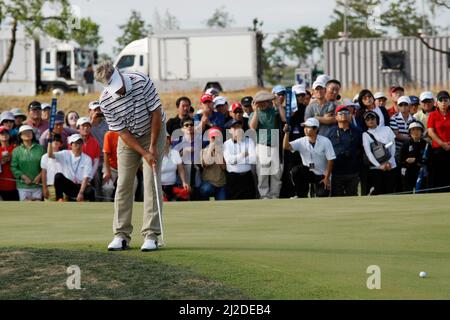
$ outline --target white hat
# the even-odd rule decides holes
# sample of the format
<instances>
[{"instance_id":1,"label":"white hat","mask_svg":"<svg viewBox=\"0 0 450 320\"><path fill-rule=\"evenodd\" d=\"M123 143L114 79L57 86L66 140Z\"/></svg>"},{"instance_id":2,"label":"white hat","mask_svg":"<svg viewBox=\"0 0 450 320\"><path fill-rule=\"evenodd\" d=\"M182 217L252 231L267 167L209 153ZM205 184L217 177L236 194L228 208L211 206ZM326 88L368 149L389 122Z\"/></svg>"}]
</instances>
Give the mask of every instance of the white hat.
<instances>
[{"instance_id":1,"label":"white hat","mask_svg":"<svg viewBox=\"0 0 450 320\"><path fill-rule=\"evenodd\" d=\"M358 103L359 99L359 93L357 93L353 98L353 100L351 100L355 103Z\"/></svg>"},{"instance_id":2,"label":"white hat","mask_svg":"<svg viewBox=\"0 0 450 320\"><path fill-rule=\"evenodd\" d=\"M296 85L295 84L292 88L292 92L296 95L302 94L306 94L306 89L304 85L300 84Z\"/></svg>"},{"instance_id":3,"label":"white hat","mask_svg":"<svg viewBox=\"0 0 450 320\"><path fill-rule=\"evenodd\" d=\"M110 79L107 86L105 86L105 90L110 94L112 95L114 94L124 86L120 73L116 68Z\"/></svg>"},{"instance_id":4,"label":"white hat","mask_svg":"<svg viewBox=\"0 0 450 320\"><path fill-rule=\"evenodd\" d=\"M82 140L82 136L79 134L74 134L68 137L68 143L71 144L74 142L81 140Z\"/></svg>"},{"instance_id":5,"label":"white hat","mask_svg":"<svg viewBox=\"0 0 450 320\"><path fill-rule=\"evenodd\" d=\"M15 117L13 113L9 111L5 111L1 113L0 119L0 123L1 123L6 120L15 121Z\"/></svg>"},{"instance_id":6,"label":"white hat","mask_svg":"<svg viewBox=\"0 0 450 320\"><path fill-rule=\"evenodd\" d=\"M331 76L330 76L326 74L321 74L323 75L319 75L316 79L316 81L323 83L324 83L326 87L326 85L329 80L331 80Z\"/></svg>"},{"instance_id":7,"label":"white hat","mask_svg":"<svg viewBox=\"0 0 450 320\"><path fill-rule=\"evenodd\" d=\"M47 103L41 103L41 109L43 110L48 108L51 109L51 105Z\"/></svg>"},{"instance_id":8,"label":"white hat","mask_svg":"<svg viewBox=\"0 0 450 320\"><path fill-rule=\"evenodd\" d=\"M423 132L425 130L423 124L419 121L414 121L410 123L408 127L408 130L410 130L414 128L418 128L422 129Z\"/></svg>"},{"instance_id":9,"label":"white hat","mask_svg":"<svg viewBox=\"0 0 450 320\"><path fill-rule=\"evenodd\" d=\"M29 130L33 131L33 127L32 127L29 125L22 125L19 129L18 133L20 134L25 131L29 131Z\"/></svg>"},{"instance_id":10,"label":"white hat","mask_svg":"<svg viewBox=\"0 0 450 320\"><path fill-rule=\"evenodd\" d=\"M213 103L214 101L214 106L223 105L227 104L228 102L226 98L222 96L218 96L214 98Z\"/></svg>"},{"instance_id":11,"label":"white hat","mask_svg":"<svg viewBox=\"0 0 450 320\"><path fill-rule=\"evenodd\" d=\"M410 100L409 96L402 96L398 99L397 104L400 105L402 103L406 103L410 105L411 104L411 100Z\"/></svg>"},{"instance_id":12,"label":"white hat","mask_svg":"<svg viewBox=\"0 0 450 320\"><path fill-rule=\"evenodd\" d=\"M374 95L374 99L378 99L383 98L387 99L386 95L382 92L376 92Z\"/></svg>"},{"instance_id":13,"label":"white hat","mask_svg":"<svg viewBox=\"0 0 450 320\"><path fill-rule=\"evenodd\" d=\"M313 127L319 127L320 125L319 121L315 118L308 118L303 124L302 122L302 126Z\"/></svg>"},{"instance_id":14,"label":"white hat","mask_svg":"<svg viewBox=\"0 0 450 320\"><path fill-rule=\"evenodd\" d=\"M26 115L22 112L20 108L13 108L15 109L11 109L12 114L13 112L14 117L16 117L21 116L26 118Z\"/></svg>"},{"instance_id":15,"label":"white hat","mask_svg":"<svg viewBox=\"0 0 450 320\"><path fill-rule=\"evenodd\" d=\"M313 83L312 87L315 91L316 88L320 86L320 87L324 88L326 87L326 83L325 83L321 81L317 81L317 80Z\"/></svg>"},{"instance_id":16,"label":"white hat","mask_svg":"<svg viewBox=\"0 0 450 320\"><path fill-rule=\"evenodd\" d=\"M89 103L89 108L90 110L94 110L100 107L100 103L97 101L93 101Z\"/></svg>"},{"instance_id":17,"label":"white hat","mask_svg":"<svg viewBox=\"0 0 450 320\"><path fill-rule=\"evenodd\" d=\"M91 124L90 119L87 117L82 117L78 119L76 125L76 127L78 127L82 125L87 123Z\"/></svg>"},{"instance_id":18,"label":"white hat","mask_svg":"<svg viewBox=\"0 0 450 320\"><path fill-rule=\"evenodd\" d=\"M213 87L209 88L205 91L205 94L209 94L210 95L215 96L219 95L220 91L216 88Z\"/></svg>"},{"instance_id":19,"label":"white hat","mask_svg":"<svg viewBox=\"0 0 450 320\"><path fill-rule=\"evenodd\" d=\"M428 91L421 93L419 98L421 102L422 101L428 99L434 100L432 99L434 99L433 94L432 92Z\"/></svg>"}]
</instances>

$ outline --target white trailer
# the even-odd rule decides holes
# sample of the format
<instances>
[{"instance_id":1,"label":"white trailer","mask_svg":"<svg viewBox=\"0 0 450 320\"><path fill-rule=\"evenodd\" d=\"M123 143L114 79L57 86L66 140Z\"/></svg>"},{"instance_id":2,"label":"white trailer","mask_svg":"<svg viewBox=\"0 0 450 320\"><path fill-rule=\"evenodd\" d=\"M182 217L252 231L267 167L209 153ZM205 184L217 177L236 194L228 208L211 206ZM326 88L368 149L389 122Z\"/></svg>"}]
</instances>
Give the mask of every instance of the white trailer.
<instances>
[{"instance_id":1,"label":"white trailer","mask_svg":"<svg viewBox=\"0 0 450 320\"><path fill-rule=\"evenodd\" d=\"M132 42L121 51L115 62L116 67L122 71L138 71L150 76L159 90L164 92L173 91L182 91L196 89L204 89L208 87L215 86L223 90L236 90L261 85L260 79L262 78L261 69L258 63L261 45L256 33L243 28L233 29L208 29L180 30L149 35L149 37Z\"/></svg>"},{"instance_id":2,"label":"white trailer","mask_svg":"<svg viewBox=\"0 0 450 320\"><path fill-rule=\"evenodd\" d=\"M5 75L0 83L0 94L5 95L23 95L30 96L34 95L39 91L44 91L59 88L65 91L69 91L80 90L83 80L83 73L89 63L95 64L97 55L95 50L82 48L75 41L62 41L44 36L40 36L36 38L31 37L21 30L17 30L17 41L14 50L14 56L12 62ZM2 30L0 33L0 64L4 64L6 60L6 56L11 36L9 30Z\"/></svg>"}]
</instances>

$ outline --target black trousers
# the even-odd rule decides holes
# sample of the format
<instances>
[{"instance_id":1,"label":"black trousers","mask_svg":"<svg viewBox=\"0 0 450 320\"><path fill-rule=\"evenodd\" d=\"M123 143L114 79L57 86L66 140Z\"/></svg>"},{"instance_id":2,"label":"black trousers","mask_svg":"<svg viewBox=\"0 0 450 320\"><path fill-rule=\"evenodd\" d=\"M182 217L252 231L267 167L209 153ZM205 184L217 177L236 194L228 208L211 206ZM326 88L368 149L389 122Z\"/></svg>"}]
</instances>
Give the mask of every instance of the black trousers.
<instances>
[{"instance_id":1,"label":"black trousers","mask_svg":"<svg viewBox=\"0 0 450 320\"><path fill-rule=\"evenodd\" d=\"M0 196L3 201L19 201L19 195L17 190L11 190L9 191L0 191Z\"/></svg>"},{"instance_id":2,"label":"black trousers","mask_svg":"<svg viewBox=\"0 0 450 320\"><path fill-rule=\"evenodd\" d=\"M395 173L393 170L387 171L383 171L379 169L370 169L369 178L374 188L372 195L377 195L393 193L394 191L394 186L396 179Z\"/></svg>"},{"instance_id":3,"label":"black trousers","mask_svg":"<svg viewBox=\"0 0 450 320\"><path fill-rule=\"evenodd\" d=\"M431 163L429 167L430 171L430 188L439 188L443 187L450 186L450 151L446 151L442 148L433 148L431 154ZM433 192L450 192L450 187L447 188L443 188Z\"/></svg>"},{"instance_id":4,"label":"black trousers","mask_svg":"<svg viewBox=\"0 0 450 320\"><path fill-rule=\"evenodd\" d=\"M325 188L324 184L319 182L325 177L322 175L315 175L314 172L310 171L308 167L301 165L299 165L292 168L291 173L292 180L296 191L296 195L301 198L307 198L309 193L311 197L327 197L330 195L330 191Z\"/></svg>"},{"instance_id":5,"label":"black trousers","mask_svg":"<svg viewBox=\"0 0 450 320\"><path fill-rule=\"evenodd\" d=\"M358 185L360 180L359 176L359 172L352 174L333 174L332 179L332 196L358 196Z\"/></svg>"},{"instance_id":6,"label":"black trousers","mask_svg":"<svg viewBox=\"0 0 450 320\"><path fill-rule=\"evenodd\" d=\"M62 173L57 173L55 176L54 184L56 196L56 200L63 199L65 193L69 197L69 201L75 201L81 188L81 184L76 184L70 180L65 177ZM95 201L95 192L92 187L88 186L85 190L83 194L84 199L88 200L92 202Z\"/></svg>"},{"instance_id":7,"label":"black trousers","mask_svg":"<svg viewBox=\"0 0 450 320\"><path fill-rule=\"evenodd\" d=\"M240 173L226 172L226 188L227 200L231 200L256 199L256 190L252 172L250 171L244 173Z\"/></svg>"}]
</instances>

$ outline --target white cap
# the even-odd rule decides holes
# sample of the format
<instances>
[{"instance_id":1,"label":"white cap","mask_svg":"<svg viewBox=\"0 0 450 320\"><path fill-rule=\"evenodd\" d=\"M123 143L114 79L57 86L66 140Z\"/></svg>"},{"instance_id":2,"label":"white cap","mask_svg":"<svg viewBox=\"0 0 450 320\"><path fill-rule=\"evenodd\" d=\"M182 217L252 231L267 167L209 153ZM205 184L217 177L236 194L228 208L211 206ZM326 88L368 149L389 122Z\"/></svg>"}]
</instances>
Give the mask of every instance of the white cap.
<instances>
[{"instance_id":1,"label":"white cap","mask_svg":"<svg viewBox=\"0 0 450 320\"><path fill-rule=\"evenodd\" d=\"M33 131L33 127L32 127L29 125L22 125L19 129L18 133L20 134L21 133L25 131L31 130L32 131Z\"/></svg>"},{"instance_id":2,"label":"white cap","mask_svg":"<svg viewBox=\"0 0 450 320\"><path fill-rule=\"evenodd\" d=\"M418 128L422 129L423 132L425 130L423 124L419 121L414 121L410 123L408 127L408 130L410 130L414 128Z\"/></svg>"},{"instance_id":3,"label":"white cap","mask_svg":"<svg viewBox=\"0 0 450 320\"><path fill-rule=\"evenodd\" d=\"M308 118L303 124L302 122L302 126L313 127L319 127L320 125L319 121L315 118Z\"/></svg>"},{"instance_id":4,"label":"white cap","mask_svg":"<svg viewBox=\"0 0 450 320\"><path fill-rule=\"evenodd\" d=\"M213 87L209 88L205 91L205 94L209 94L210 95L215 96L219 95L220 91L216 88Z\"/></svg>"},{"instance_id":5,"label":"white cap","mask_svg":"<svg viewBox=\"0 0 450 320\"><path fill-rule=\"evenodd\" d=\"M1 113L0 119L0 123L1 123L6 120L15 121L15 117L13 113L9 111L5 111Z\"/></svg>"},{"instance_id":6,"label":"white cap","mask_svg":"<svg viewBox=\"0 0 450 320\"><path fill-rule=\"evenodd\" d=\"M68 143L71 144L74 142L81 140L82 140L82 136L79 134L74 134L68 137Z\"/></svg>"},{"instance_id":7,"label":"white cap","mask_svg":"<svg viewBox=\"0 0 450 320\"><path fill-rule=\"evenodd\" d=\"M353 101L355 103L357 103L359 100L359 93L357 93L353 98L352 102Z\"/></svg>"},{"instance_id":8,"label":"white cap","mask_svg":"<svg viewBox=\"0 0 450 320\"><path fill-rule=\"evenodd\" d=\"M317 80L313 83L312 87L314 90L318 87L326 88L326 83L325 83L321 81L317 81Z\"/></svg>"},{"instance_id":9,"label":"white cap","mask_svg":"<svg viewBox=\"0 0 450 320\"><path fill-rule=\"evenodd\" d=\"M433 93L429 91L426 91L421 93L419 98L421 102L422 101L428 99L434 99Z\"/></svg>"},{"instance_id":10,"label":"white cap","mask_svg":"<svg viewBox=\"0 0 450 320\"><path fill-rule=\"evenodd\" d=\"M89 103L89 108L90 110L94 110L100 107L100 103L97 101L93 101Z\"/></svg>"},{"instance_id":11,"label":"white cap","mask_svg":"<svg viewBox=\"0 0 450 320\"><path fill-rule=\"evenodd\" d=\"M374 99L378 99L383 98L387 99L386 95L382 92L376 92L374 95Z\"/></svg>"},{"instance_id":12,"label":"white cap","mask_svg":"<svg viewBox=\"0 0 450 320\"><path fill-rule=\"evenodd\" d=\"M409 96L402 96L398 99L397 103L398 105L402 103L408 103L409 105L411 104L411 100L410 100Z\"/></svg>"},{"instance_id":13,"label":"white cap","mask_svg":"<svg viewBox=\"0 0 450 320\"><path fill-rule=\"evenodd\" d=\"M82 125L87 123L91 124L89 117L82 117L78 119L76 125L76 127L78 127Z\"/></svg>"},{"instance_id":14,"label":"white cap","mask_svg":"<svg viewBox=\"0 0 450 320\"><path fill-rule=\"evenodd\" d=\"M304 85L300 84L296 85L295 84L292 88L292 92L296 95L302 94L306 94L306 89Z\"/></svg>"},{"instance_id":15,"label":"white cap","mask_svg":"<svg viewBox=\"0 0 450 320\"><path fill-rule=\"evenodd\" d=\"M214 106L223 105L227 104L228 102L226 98L222 96L218 96L214 98L213 103L214 101Z\"/></svg>"},{"instance_id":16,"label":"white cap","mask_svg":"<svg viewBox=\"0 0 450 320\"><path fill-rule=\"evenodd\" d=\"M51 109L51 105L47 103L41 103L41 109L43 110L49 108Z\"/></svg>"},{"instance_id":17,"label":"white cap","mask_svg":"<svg viewBox=\"0 0 450 320\"><path fill-rule=\"evenodd\" d=\"M316 81L323 83L324 83L326 87L326 85L329 80L331 80L331 76L330 76L326 74L321 74L323 75L319 75L316 79Z\"/></svg>"},{"instance_id":18,"label":"white cap","mask_svg":"<svg viewBox=\"0 0 450 320\"><path fill-rule=\"evenodd\" d=\"M107 86L105 86L105 90L112 95L116 93L118 90L122 88L124 84L123 83L122 78L119 71L116 68L110 79Z\"/></svg>"}]
</instances>

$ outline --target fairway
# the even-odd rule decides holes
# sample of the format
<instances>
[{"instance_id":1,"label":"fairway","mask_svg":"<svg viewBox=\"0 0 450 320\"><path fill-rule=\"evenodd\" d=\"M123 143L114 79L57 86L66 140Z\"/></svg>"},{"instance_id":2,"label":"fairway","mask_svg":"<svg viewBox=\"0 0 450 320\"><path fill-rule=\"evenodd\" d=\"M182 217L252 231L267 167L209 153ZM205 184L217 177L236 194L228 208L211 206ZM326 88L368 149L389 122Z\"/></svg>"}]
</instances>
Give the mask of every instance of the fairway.
<instances>
[{"instance_id":1,"label":"fairway","mask_svg":"<svg viewBox=\"0 0 450 320\"><path fill-rule=\"evenodd\" d=\"M2 287L0 298L17 297L23 289L23 298L86 298L195 299L199 298L242 299L450 299L450 208L449 194L390 196L321 199L189 202L164 203L165 248L156 252L142 253L138 250L143 241L139 231L142 224L142 203L134 203L132 251L108 253L105 248L112 238L112 203L2 203L0 231L0 280ZM25 267L34 261L40 265L33 272L42 282L54 263L57 267L59 286L50 290L27 284L30 279ZM116 295L118 283L126 287L128 278L165 288L166 295L149 295L149 291L141 291L120 296ZM84 293L70 295L64 284L68 276L65 268L77 264L81 270L81 283ZM369 275L366 271L372 264L381 268L381 289L369 290L366 285ZM130 276L119 275L121 271L114 272L118 265L128 265ZM107 275L87 276L100 266L105 270L112 270ZM428 278L419 278L419 271L427 271ZM179 282L188 278L189 290ZM171 285L178 294L169 291ZM20 272L15 272L20 262ZM24 259L14 258L22 254ZM41 259L32 259L32 255Z\"/></svg>"}]
</instances>

